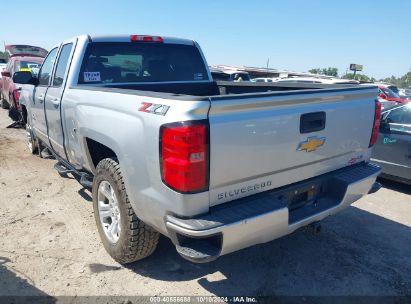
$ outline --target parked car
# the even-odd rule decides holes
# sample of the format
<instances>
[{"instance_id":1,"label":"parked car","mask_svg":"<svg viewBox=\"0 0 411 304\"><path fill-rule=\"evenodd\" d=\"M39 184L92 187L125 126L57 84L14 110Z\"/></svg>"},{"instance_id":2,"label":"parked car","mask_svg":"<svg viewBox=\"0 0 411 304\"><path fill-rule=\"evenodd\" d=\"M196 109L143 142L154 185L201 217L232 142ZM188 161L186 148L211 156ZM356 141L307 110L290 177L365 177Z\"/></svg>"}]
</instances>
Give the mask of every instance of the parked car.
<instances>
[{"instance_id":1,"label":"parked car","mask_svg":"<svg viewBox=\"0 0 411 304\"><path fill-rule=\"evenodd\" d=\"M399 88L397 86L393 85L380 85L389 89L396 94L399 95Z\"/></svg>"},{"instance_id":2,"label":"parked car","mask_svg":"<svg viewBox=\"0 0 411 304\"><path fill-rule=\"evenodd\" d=\"M7 64L7 60L3 58L0 58L0 104L2 100L2 77L1 72L6 68Z\"/></svg>"},{"instance_id":3,"label":"parked car","mask_svg":"<svg viewBox=\"0 0 411 304\"><path fill-rule=\"evenodd\" d=\"M378 139L375 145L371 160L381 166L382 170L382 176L391 179L411 184L411 103L406 103L390 108L382 112L382 119Z\"/></svg>"},{"instance_id":4,"label":"parked car","mask_svg":"<svg viewBox=\"0 0 411 304\"><path fill-rule=\"evenodd\" d=\"M402 98L405 98L409 100L411 100L411 89L401 89L400 88L399 93L398 95Z\"/></svg>"},{"instance_id":5,"label":"parked car","mask_svg":"<svg viewBox=\"0 0 411 304\"><path fill-rule=\"evenodd\" d=\"M275 80L275 82L286 83L305 83L310 84L308 83L317 84L359 84L359 82L355 80L344 79L334 78L309 77L301 77L297 76L299 77L280 78Z\"/></svg>"},{"instance_id":6,"label":"parked car","mask_svg":"<svg viewBox=\"0 0 411 304\"><path fill-rule=\"evenodd\" d=\"M44 58L47 54L47 51L39 47L23 45L6 45L4 50L9 54L10 58L6 67L1 73L2 75L2 86L1 90L2 94L2 108L14 108L21 110L19 102L19 91L13 81L12 77L16 71L21 71L23 70L32 72L35 77Z\"/></svg>"},{"instance_id":7,"label":"parked car","mask_svg":"<svg viewBox=\"0 0 411 304\"><path fill-rule=\"evenodd\" d=\"M4 59L0 58L0 71L2 71L5 67L6 69L7 63L7 59Z\"/></svg>"},{"instance_id":8,"label":"parked car","mask_svg":"<svg viewBox=\"0 0 411 304\"><path fill-rule=\"evenodd\" d=\"M371 149L377 137L380 114L376 88L362 86L316 89L307 85L251 84L254 88L260 85L264 92L241 94L238 90L244 90L244 83L224 82L226 94L213 79L198 44L191 40L153 36L132 35L128 36L80 36L63 42L52 49L43 63L37 78L27 71L15 72L14 81L22 85L21 101L27 114L27 139L31 153L40 148L43 155L48 150L59 162L54 166L60 174L78 174L81 185L92 188L94 214L99 233L106 251L119 263L129 263L149 256L156 248L160 233L170 238L181 256L193 262L207 262L234 251L281 237L307 225L315 223L345 208L363 196L380 189L375 180L381 169L369 163Z\"/></svg>"},{"instance_id":9,"label":"parked car","mask_svg":"<svg viewBox=\"0 0 411 304\"><path fill-rule=\"evenodd\" d=\"M380 85L378 86L379 90L379 94L378 96L380 100L384 105L384 109L399 104L407 103L409 99L403 98L401 98L401 97L386 86L382 86Z\"/></svg>"},{"instance_id":10,"label":"parked car","mask_svg":"<svg viewBox=\"0 0 411 304\"><path fill-rule=\"evenodd\" d=\"M258 78L254 78L250 80L253 82L258 82L271 83L273 82L273 78L268 78L260 77Z\"/></svg>"},{"instance_id":11,"label":"parked car","mask_svg":"<svg viewBox=\"0 0 411 304\"><path fill-rule=\"evenodd\" d=\"M223 70L212 68L211 69L211 74L214 80L219 81L237 81L235 82L244 81L251 81L251 79L248 73L247 72L232 70Z\"/></svg>"}]
</instances>

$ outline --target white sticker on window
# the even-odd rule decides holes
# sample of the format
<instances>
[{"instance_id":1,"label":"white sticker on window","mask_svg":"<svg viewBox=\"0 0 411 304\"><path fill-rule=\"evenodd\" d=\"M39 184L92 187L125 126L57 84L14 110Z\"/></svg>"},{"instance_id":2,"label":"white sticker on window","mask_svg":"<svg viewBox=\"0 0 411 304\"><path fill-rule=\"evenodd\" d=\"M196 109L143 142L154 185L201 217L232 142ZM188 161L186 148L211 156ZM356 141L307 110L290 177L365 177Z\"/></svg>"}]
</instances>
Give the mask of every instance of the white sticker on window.
<instances>
[{"instance_id":1,"label":"white sticker on window","mask_svg":"<svg viewBox=\"0 0 411 304\"><path fill-rule=\"evenodd\" d=\"M101 81L100 72L84 72L84 82L99 82Z\"/></svg>"},{"instance_id":2,"label":"white sticker on window","mask_svg":"<svg viewBox=\"0 0 411 304\"><path fill-rule=\"evenodd\" d=\"M203 73L195 73L194 76L194 80L202 80L203 78Z\"/></svg>"}]
</instances>

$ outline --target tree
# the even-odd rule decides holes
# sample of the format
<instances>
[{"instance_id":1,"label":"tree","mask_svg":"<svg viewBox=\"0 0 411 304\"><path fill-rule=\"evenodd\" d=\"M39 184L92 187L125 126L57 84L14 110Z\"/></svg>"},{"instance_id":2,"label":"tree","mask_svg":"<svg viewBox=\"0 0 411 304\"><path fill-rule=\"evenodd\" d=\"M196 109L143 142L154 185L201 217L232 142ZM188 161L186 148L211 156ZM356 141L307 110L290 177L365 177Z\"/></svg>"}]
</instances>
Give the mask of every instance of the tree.
<instances>
[{"instance_id":1,"label":"tree","mask_svg":"<svg viewBox=\"0 0 411 304\"><path fill-rule=\"evenodd\" d=\"M311 69L307 72L314 74L320 74L321 73L321 69L319 68L315 68Z\"/></svg>"},{"instance_id":2,"label":"tree","mask_svg":"<svg viewBox=\"0 0 411 304\"><path fill-rule=\"evenodd\" d=\"M330 67L326 68L314 68L309 70L309 73L316 74L325 75L329 76L338 77L338 69L334 67Z\"/></svg>"},{"instance_id":3,"label":"tree","mask_svg":"<svg viewBox=\"0 0 411 304\"><path fill-rule=\"evenodd\" d=\"M355 80L367 82L372 81L372 82L376 81L376 79L372 77L370 77L364 74L358 74L358 72L355 76ZM340 78L347 79L354 79L354 74L352 73L348 73L344 75Z\"/></svg>"},{"instance_id":4,"label":"tree","mask_svg":"<svg viewBox=\"0 0 411 304\"><path fill-rule=\"evenodd\" d=\"M394 76L388 77L379 81L381 81L393 84L400 88L410 88L411 86L411 69L409 72L402 76L398 78Z\"/></svg>"},{"instance_id":5,"label":"tree","mask_svg":"<svg viewBox=\"0 0 411 304\"><path fill-rule=\"evenodd\" d=\"M8 56L6 52L1 52L0 50L0 58L3 59L7 59L8 57Z\"/></svg>"}]
</instances>

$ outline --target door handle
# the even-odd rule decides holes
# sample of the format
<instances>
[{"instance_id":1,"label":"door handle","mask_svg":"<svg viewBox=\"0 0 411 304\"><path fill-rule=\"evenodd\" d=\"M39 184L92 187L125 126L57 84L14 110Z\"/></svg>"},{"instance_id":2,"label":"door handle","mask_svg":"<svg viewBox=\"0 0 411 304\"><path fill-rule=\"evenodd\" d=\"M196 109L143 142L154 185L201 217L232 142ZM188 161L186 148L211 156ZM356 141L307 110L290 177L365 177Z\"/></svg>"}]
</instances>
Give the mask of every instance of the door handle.
<instances>
[{"instance_id":1,"label":"door handle","mask_svg":"<svg viewBox=\"0 0 411 304\"><path fill-rule=\"evenodd\" d=\"M60 102L60 99L56 98L57 99L52 99L51 102L52 102L54 106L59 106Z\"/></svg>"},{"instance_id":2,"label":"door handle","mask_svg":"<svg viewBox=\"0 0 411 304\"><path fill-rule=\"evenodd\" d=\"M38 99L40 103L43 103L44 97L44 95L40 95L36 98Z\"/></svg>"},{"instance_id":3,"label":"door handle","mask_svg":"<svg viewBox=\"0 0 411 304\"><path fill-rule=\"evenodd\" d=\"M302 134L314 132L319 131L325 129L326 119L326 113L324 112L312 112L314 113L310 113L302 114L300 117L300 133Z\"/></svg>"}]
</instances>

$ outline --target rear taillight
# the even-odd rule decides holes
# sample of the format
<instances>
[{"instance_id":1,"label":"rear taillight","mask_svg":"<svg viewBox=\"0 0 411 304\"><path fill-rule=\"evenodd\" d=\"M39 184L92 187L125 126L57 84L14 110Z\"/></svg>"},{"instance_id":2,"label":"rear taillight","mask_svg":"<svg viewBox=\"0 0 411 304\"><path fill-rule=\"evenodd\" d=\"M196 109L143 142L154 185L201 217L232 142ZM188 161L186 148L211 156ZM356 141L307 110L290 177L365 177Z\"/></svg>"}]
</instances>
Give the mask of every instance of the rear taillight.
<instances>
[{"instance_id":1,"label":"rear taillight","mask_svg":"<svg viewBox=\"0 0 411 304\"><path fill-rule=\"evenodd\" d=\"M152 42L163 43L164 41L164 39L162 37L158 36L140 35L131 35L130 38L131 42Z\"/></svg>"},{"instance_id":2,"label":"rear taillight","mask_svg":"<svg viewBox=\"0 0 411 304\"><path fill-rule=\"evenodd\" d=\"M370 140L369 147L371 147L376 143L378 136L380 126L381 116L381 103L377 101L375 103L375 111L374 122L371 136Z\"/></svg>"},{"instance_id":3,"label":"rear taillight","mask_svg":"<svg viewBox=\"0 0 411 304\"><path fill-rule=\"evenodd\" d=\"M208 190L209 180L209 140L208 121L195 121L191 122L187 122L164 125L160 128L160 159L162 180L167 185L174 190L183 193L194 193Z\"/></svg>"}]
</instances>

